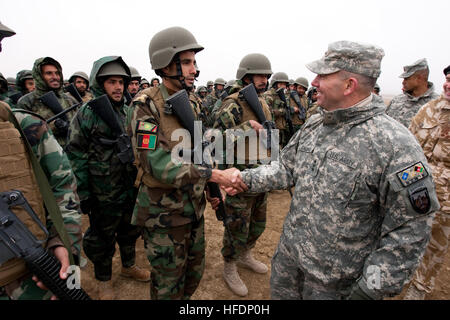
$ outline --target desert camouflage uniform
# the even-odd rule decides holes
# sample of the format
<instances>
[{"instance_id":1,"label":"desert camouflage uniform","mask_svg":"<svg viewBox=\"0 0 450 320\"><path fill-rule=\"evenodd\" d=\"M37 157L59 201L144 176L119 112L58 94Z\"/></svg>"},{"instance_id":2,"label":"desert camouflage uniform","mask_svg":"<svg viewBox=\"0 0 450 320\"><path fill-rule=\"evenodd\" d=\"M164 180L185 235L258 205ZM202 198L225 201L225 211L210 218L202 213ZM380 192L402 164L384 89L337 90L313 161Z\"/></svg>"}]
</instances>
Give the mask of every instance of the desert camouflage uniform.
<instances>
[{"instance_id":1,"label":"desert camouflage uniform","mask_svg":"<svg viewBox=\"0 0 450 320\"><path fill-rule=\"evenodd\" d=\"M67 232L72 246L71 250L77 263L81 250L80 246L81 240L81 216L78 211L79 203L79 199L77 193L76 181L68 159L61 147L57 142L47 124L40 117L16 110L13 110L14 114L26 137L38 161L47 177L49 183L63 219L64 226ZM27 274L5 286L4 288L10 299L30 300L31 299L48 299L52 296L51 292L40 289L31 278L31 274ZM46 226L49 233L49 239L47 243L47 248L52 248L63 245L49 217L46 222ZM1 108L6 107L2 104Z\"/></svg>"},{"instance_id":2,"label":"desert camouflage uniform","mask_svg":"<svg viewBox=\"0 0 450 320\"><path fill-rule=\"evenodd\" d=\"M128 114L129 122L128 131L132 137L132 142L136 160L139 164L138 176L139 188L137 199L132 218L132 224L144 227L144 238L147 256L151 266L151 279L150 294L152 300L169 299L189 299L198 287L204 271L205 264L204 211L206 203L204 192L206 182L211 175L211 170L191 163L177 163L172 159L171 150L178 142L171 141L171 132L176 129L182 128L175 115L168 115L164 113L164 102L170 94L174 94L162 84L158 87L145 89L141 92L140 96L134 99L132 110ZM138 144L137 138L140 133L146 134L138 130L138 124L144 124L153 128L147 131L155 140L154 145L138 149ZM198 117L200 110L197 100L191 92L190 99L193 113Z\"/></svg>"},{"instance_id":3,"label":"desert camouflage uniform","mask_svg":"<svg viewBox=\"0 0 450 320\"><path fill-rule=\"evenodd\" d=\"M431 293L435 285L435 279L444 262L444 258L448 248L450 232L450 201L449 196L450 192L449 188L450 174L450 102L442 96L437 99L432 101L423 106L412 120L411 124L409 129L416 137L423 149L425 155L428 160L433 173L433 177L436 185L436 190L441 208L437 213L433 221L431 238L424 255L423 259L414 276L413 283L419 290Z\"/></svg>"},{"instance_id":4,"label":"desert camouflage uniform","mask_svg":"<svg viewBox=\"0 0 450 320\"><path fill-rule=\"evenodd\" d=\"M228 215L232 215L232 221L229 226L233 239L229 239L227 232L224 232L222 254L226 262L237 261L240 255L254 247L257 240L265 230L266 222L267 196L266 192L255 193L244 193L233 196L227 195L225 201L225 210ZM239 92L235 92L226 98L217 113L216 120L213 127L219 129L224 132L228 129L240 129L244 131L253 130L248 120L257 120L256 116L246 102L238 97ZM238 159L247 160L236 152L235 161L234 165L224 165L223 168L229 167L233 166L241 170L248 168L256 168L259 164L251 164L247 161L243 164L238 164ZM271 120L271 115L269 107L263 98L259 97L264 113L267 119ZM239 79L233 89L237 90L243 85ZM246 151L250 143L246 142ZM232 141L237 141L233 137Z\"/></svg>"},{"instance_id":5,"label":"desert camouflage uniform","mask_svg":"<svg viewBox=\"0 0 450 320\"><path fill-rule=\"evenodd\" d=\"M104 281L110 280L112 275L112 259L114 255L116 241L118 244L121 258L122 266L128 268L135 264L135 244L142 230L130 224L132 212L136 197L136 190L133 186L136 174L136 170L131 163L123 164L118 157L118 151L115 144L104 144L98 139L116 140L115 136L106 122L101 119L89 104L83 104L70 124L69 139L67 146L67 153L72 165L78 184L78 193L81 200L89 204L90 210L89 216L90 226L83 237L83 248L86 255L94 264L95 276L97 280ZM103 65L120 58L114 57L105 57L95 62L91 74L91 88L95 96L98 97L105 93L97 81L96 76ZM126 113L129 108L122 101L121 106L112 104L118 118L125 127Z\"/></svg>"},{"instance_id":6,"label":"desert camouflage uniform","mask_svg":"<svg viewBox=\"0 0 450 320\"><path fill-rule=\"evenodd\" d=\"M47 119L55 115L53 111L39 100L40 97L51 90L47 85L42 76L41 67L43 63L49 60L55 63L55 65L59 71L61 78L61 87L56 91L54 91L63 109L65 109L77 103L77 101L63 92L63 85L62 87L63 80L62 69L58 62L48 57L44 58L40 58L35 61L32 71L33 78L35 82L35 90L32 92L25 95L20 98L17 104L17 108L31 111L36 113L45 119ZM64 148L66 144L66 132L59 130L55 127L54 122L49 124L59 144ZM75 113L75 111L72 111L66 114L69 121L70 121Z\"/></svg>"},{"instance_id":7,"label":"desert camouflage uniform","mask_svg":"<svg viewBox=\"0 0 450 320\"><path fill-rule=\"evenodd\" d=\"M370 297L377 299L398 294L417 266L428 241L433 213L439 207L429 167L420 147L408 130L385 115L385 107L371 95L352 107L312 116L283 149L279 161L273 161L271 165L242 172L244 181L254 193L295 186L292 203L284 224L281 238L272 260L271 295L272 299L344 299L350 296L353 287L357 285ZM419 214L412 206L407 194L422 185L428 190L430 209ZM418 170L423 166L428 175L408 186L403 186L401 178L406 177L405 170L420 163Z\"/></svg>"},{"instance_id":8,"label":"desert camouflage uniform","mask_svg":"<svg viewBox=\"0 0 450 320\"><path fill-rule=\"evenodd\" d=\"M423 95L419 97L415 97L407 93L404 93L394 97L391 101L386 109L386 113L393 118L401 123L406 127L409 127L411 120L416 114L422 106L430 101L438 98L440 96L434 92L434 86L430 81L428 84L428 89Z\"/></svg>"}]
</instances>

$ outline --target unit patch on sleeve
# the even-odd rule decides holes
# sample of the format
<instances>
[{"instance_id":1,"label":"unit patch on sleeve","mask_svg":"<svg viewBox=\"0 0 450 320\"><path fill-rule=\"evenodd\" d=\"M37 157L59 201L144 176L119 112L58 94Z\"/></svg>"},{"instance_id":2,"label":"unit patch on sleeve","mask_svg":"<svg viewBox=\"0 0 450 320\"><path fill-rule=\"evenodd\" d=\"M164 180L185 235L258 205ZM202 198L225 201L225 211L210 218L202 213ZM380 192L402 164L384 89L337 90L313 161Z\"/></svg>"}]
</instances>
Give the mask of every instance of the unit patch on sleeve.
<instances>
[{"instance_id":1,"label":"unit patch on sleeve","mask_svg":"<svg viewBox=\"0 0 450 320\"><path fill-rule=\"evenodd\" d=\"M421 161L401 171L396 173L397 176L400 181L405 188L415 182L419 181L428 176L428 173L425 168Z\"/></svg>"},{"instance_id":2,"label":"unit patch on sleeve","mask_svg":"<svg viewBox=\"0 0 450 320\"><path fill-rule=\"evenodd\" d=\"M137 149L151 150L156 150L157 138L158 126L152 123L143 121L138 121L136 130L137 144Z\"/></svg>"}]
</instances>

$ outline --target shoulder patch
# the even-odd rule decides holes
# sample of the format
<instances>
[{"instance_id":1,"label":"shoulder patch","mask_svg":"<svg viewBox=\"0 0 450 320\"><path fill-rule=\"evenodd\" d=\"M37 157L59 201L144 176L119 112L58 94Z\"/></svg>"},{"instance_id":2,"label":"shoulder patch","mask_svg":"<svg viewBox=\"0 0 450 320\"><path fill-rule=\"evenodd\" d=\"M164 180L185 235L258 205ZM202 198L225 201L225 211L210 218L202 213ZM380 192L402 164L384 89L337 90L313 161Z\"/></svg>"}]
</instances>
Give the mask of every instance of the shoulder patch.
<instances>
[{"instance_id":1,"label":"shoulder patch","mask_svg":"<svg viewBox=\"0 0 450 320\"><path fill-rule=\"evenodd\" d=\"M400 181L403 186L406 187L414 183L423 179L428 176L428 173L425 168L422 162L417 162L417 163L396 173L396 175Z\"/></svg>"},{"instance_id":2,"label":"shoulder patch","mask_svg":"<svg viewBox=\"0 0 450 320\"><path fill-rule=\"evenodd\" d=\"M137 123L136 133L137 141L137 148L147 150L155 150L156 148L157 141L158 125L148 122L139 120Z\"/></svg>"}]
</instances>

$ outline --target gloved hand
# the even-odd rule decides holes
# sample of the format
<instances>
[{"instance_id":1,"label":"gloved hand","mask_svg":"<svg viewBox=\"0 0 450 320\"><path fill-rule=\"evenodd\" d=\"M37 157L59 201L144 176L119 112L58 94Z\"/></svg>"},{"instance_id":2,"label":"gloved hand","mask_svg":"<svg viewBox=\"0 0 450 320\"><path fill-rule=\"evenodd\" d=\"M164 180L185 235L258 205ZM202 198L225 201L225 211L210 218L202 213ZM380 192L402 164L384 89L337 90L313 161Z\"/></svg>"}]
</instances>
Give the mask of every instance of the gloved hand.
<instances>
[{"instance_id":1,"label":"gloved hand","mask_svg":"<svg viewBox=\"0 0 450 320\"><path fill-rule=\"evenodd\" d=\"M88 198L89 199L81 200L80 203L80 208L83 214L88 214L88 216L91 212L92 206L92 200Z\"/></svg>"}]
</instances>

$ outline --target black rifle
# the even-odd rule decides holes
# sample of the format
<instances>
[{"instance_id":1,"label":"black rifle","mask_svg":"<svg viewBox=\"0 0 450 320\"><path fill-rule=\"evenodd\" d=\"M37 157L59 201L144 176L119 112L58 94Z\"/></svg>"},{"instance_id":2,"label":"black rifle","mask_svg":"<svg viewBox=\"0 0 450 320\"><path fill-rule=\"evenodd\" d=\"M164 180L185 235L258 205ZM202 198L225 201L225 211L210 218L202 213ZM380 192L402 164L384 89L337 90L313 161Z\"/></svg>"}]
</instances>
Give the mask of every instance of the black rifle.
<instances>
[{"instance_id":1,"label":"black rifle","mask_svg":"<svg viewBox=\"0 0 450 320\"><path fill-rule=\"evenodd\" d=\"M83 103L82 97L81 96L77 89L73 83L71 83L64 88L68 93L69 93L77 100L79 104Z\"/></svg>"},{"instance_id":2,"label":"black rifle","mask_svg":"<svg viewBox=\"0 0 450 320\"><path fill-rule=\"evenodd\" d=\"M290 93L290 97L294 100L298 107L300 111L298 115L299 119L301 120L305 120L306 118L306 111L304 107L301 104L300 98L297 92L295 91L291 91Z\"/></svg>"},{"instance_id":3,"label":"black rifle","mask_svg":"<svg viewBox=\"0 0 450 320\"><path fill-rule=\"evenodd\" d=\"M131 101L132 103L133 98L130 93L126 88L124 91L124 95L125 103L126 105L131 106Z\"/></svg>"},{"instance_id":4,"label":"black rifle","mask_svg":"<svg viewBox=\"0 0 450 320\"><path fill-rule=\"evenodd\" d=\"M116 138L115 140L100 138L99 139L102 144L109 145L116 145L118 149L118 157L120 161L124 164L129 163L133 163L134 159L134 156L131 144L131 139L125 132L119 119L118 116L114 110L108 97L106 94L101 96L88 102L89 105L92 109L108 126L112 131Z\"/></svg>"},{"instance_id":5,"label":"black rifle","mask_svg":"<svg viewBox=\"0 0 450 320\"><path fill-rule=\"evenodd\" d=\"M286 98L284 91L284 88L279 88L276 92L279 97L284 105L285 109L285 118L288 125L289 133L291 137L292 137L295 132L294 131L294 130L291 117L291 109L288 104Z\"/></svg>"},{"instance_id":6,"label":"black rifle","mask_svg":"<svg viewBox=\"0 0 450 320\"><path fill-rule=\"evenodd\" d=\"M9 98L12 102L13 104L17 104L18 100L22 97L22 93L20 92L15 92L15 93L10 95Z\"/></svg>"},{"instance_id":7,"label":"black rifle","mask_svg":"<svg viewBox=\"0 0 450 320\"><path fill-rule=\"evenodd\" d=\"M12 191L0 193L0 264L1 264L15 257L24 259L28 267L50 291L54 294L61 300L92 300L83 289L69 288L67 281L60 278L59 273L61 268L61 264L58 259L41 246L46 240L40 241L33 235L19 218L11 211L11 207L19 206L23 208L45 233L48 238L48 232L24 197L20 191Z\"/></svg>"},{"instance_id":8,"label":"black rifle","mask_svg":"<svg viewBox=\"0 0 450 320\"><path fill-rule=\"evenodd\" d=\"M187 92L183 89L170 96L166 101L165 112L167 114L174 114L180 122L183 127L190 133L192 141L194 141L194 127L195 117L193 113ZM230 239L233 249L232 240L233 238L228 224L232 221L232 217L226 214L221 192L217 183L209 182L207 184L211 198L218 198L220 202L217 210L216 211L216 216L218 220L223 222L224 227ZM201 147L202 155L203 157L203 151L210 143L204 140ZM212 168L212 164L206 163L202 156L202 166ZM204 129L202 124L202 133Z\"/></svg>"},{"instance_id":9,"label":"black rifle","mask_svg":"<svg viewBox=\"0 0 450 320\"><path fill-rule=\"evenodd\" d=\"M52 123L50 122L55 121L55 126L60 130L67 132L69 125L69 121L66 114L81 105L81 103L77 103L67 109L63 109L57 98L55 93L53 91L49 91L40 97L39 100L44 104L51 109L51 110L55 115L46 120L47 123Z\"/></svg>"},{"instance_id":10,"label":"black rifle","mask_svg":"<svg viewBox=\"0 0 450 320\"><path fill-rule=\"evenodd\" d=\"M272 139L271 130L276 128L274 122L266 119L262 106L260 102L255 88L253 82L239 91L239 97L244 99L251 108L257 117L259 123L266 129L267 133L266 149L271 150L271 141Z\"/></svg>"}]
</instances>

